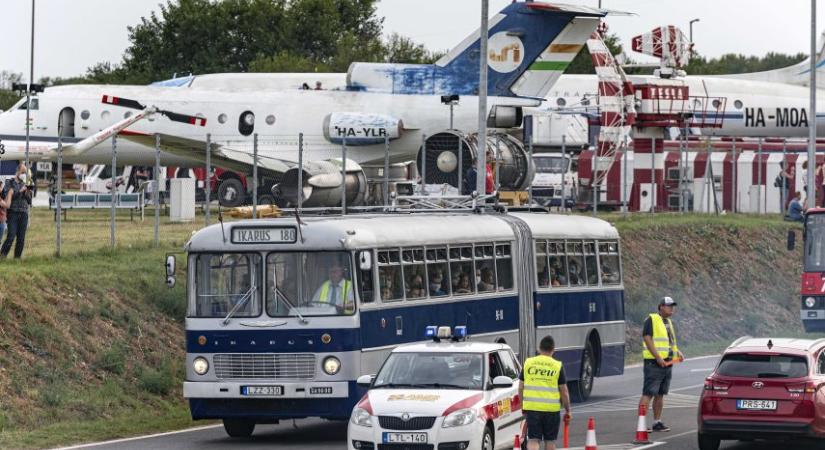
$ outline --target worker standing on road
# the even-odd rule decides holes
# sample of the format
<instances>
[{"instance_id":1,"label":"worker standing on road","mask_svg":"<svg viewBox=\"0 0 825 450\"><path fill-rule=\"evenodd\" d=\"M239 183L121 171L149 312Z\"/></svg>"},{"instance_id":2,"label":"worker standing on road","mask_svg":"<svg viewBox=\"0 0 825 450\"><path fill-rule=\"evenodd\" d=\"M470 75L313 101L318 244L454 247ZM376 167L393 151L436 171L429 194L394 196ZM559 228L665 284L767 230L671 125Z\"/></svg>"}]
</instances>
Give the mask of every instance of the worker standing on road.
<instances>
[{"instance_id":1,"label":"worker standing on road","mask_svg":"<svg viewBox=\"0 0 825 450\"><path fill-rule=\"evenodd\" d=\"M565 410L566 421L570 419L570 400L563 367L561 362L553 358L555 344L552 336L546 336L541 341L539 347L539 355L526 360L520 378L521 382L519 392L527 424L527 450L539 450L541 440L545 441L545 450L555 450L555 445L561 420L560 413L562 405Z\"/></svg>"},{"instance_id":2,"label":"worker standing on road","mask_svg":"<svg viewBox=\"0 0 825 450\"><path fill-rule=\"evenodd\" d=\"M664 396L668 394L672 373L672 364L675 359L684 359L684 355L678 349L675 330L671 318L677 303L670 297L663 297L658 306L658 313L651 314L644 322L642 336L643 336L644 378L643 392L641 397L640 404L648 408L653 398L654 423L651 429L653 431L671 431L661 420L664 404Z\"/></svg>"}]
</instances>

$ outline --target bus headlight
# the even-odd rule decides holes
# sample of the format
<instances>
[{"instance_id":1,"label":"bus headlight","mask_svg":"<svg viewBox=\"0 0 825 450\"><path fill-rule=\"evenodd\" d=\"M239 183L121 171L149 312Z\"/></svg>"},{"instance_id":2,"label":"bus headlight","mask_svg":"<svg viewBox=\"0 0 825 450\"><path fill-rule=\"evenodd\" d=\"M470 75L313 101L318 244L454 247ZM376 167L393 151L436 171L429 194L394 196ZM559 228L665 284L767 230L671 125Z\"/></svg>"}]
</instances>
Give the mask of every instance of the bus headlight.
<instances>
[{"instance_id":1,"label":"bus headlight","mask_svg":"<svg viewBox=\"0 0 825 450\"><path fill-rule=\"evenodd\" d=\"M323 370L326 374L330 375L334 375L338 373L341 367L341 363L339 359L333 356L331 356L324 359L323 364Z\"/></svg>"},{"instance_id":2,"label":"bus headlight","mask_svg":"<svg viewBox=\"0 0 825 450\"><path fill-rule=\"evenodd\" d=\"M199 375L203 375L207 373L209 369L209 364L207 359L203 357L198 357L193 360L193 369L195 373Z\"/></svg>"},{"instance_id":3,"label":"bus headlight","mask_svg":"<svg viewBox=\"0 0 825 450\"><path fill-rule=\"evenodd\" d=\"M805 303L806 307L811 308L813 308L816 304L816 299L812 297L808 297L805 299Z\"/></svg>"}]
</instances>

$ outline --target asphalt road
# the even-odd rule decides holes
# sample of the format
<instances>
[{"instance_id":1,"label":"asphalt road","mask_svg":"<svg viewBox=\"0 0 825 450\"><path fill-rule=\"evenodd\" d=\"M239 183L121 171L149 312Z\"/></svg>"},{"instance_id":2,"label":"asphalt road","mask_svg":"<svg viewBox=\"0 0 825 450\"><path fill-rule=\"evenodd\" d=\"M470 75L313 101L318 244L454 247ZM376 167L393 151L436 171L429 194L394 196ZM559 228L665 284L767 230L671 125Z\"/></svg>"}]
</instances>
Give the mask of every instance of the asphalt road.
<instances>
[{"instance_id":1,"label":"asphalt road","mask_svg":"<svg viewBox=\"0 0 825 450\"><path fill-rule=\"evenodd\" d=\"M635 436L637 406L641 387L642 367L628 367L622 377L597 378L593 394L588 402L574 406L570 435L571 447L583 447L586 434L587 421L590 416L595 417L597 438L600 450L638 449L649 448L673 450L696 449L696 410L704 379L716 364L717 357L689 360L676 366L671 387L671 395L667 397L663 421L673 429L668 433L651 433L652 445L642 447L630 445ZM226 436L221 425L202 427L192 430L72 447L80 449L109 450L157 449L191 449L195 450L228 449L254 450L259 449L302 449L306 450L327 449L345 449L347 423L336 423L313 419L306 419L274 425L258 425L251 439L232 439ZM761 450L776 449L777 442L739 442L727 441L721 447L726 450ZM822 442L782 442L783 447L797 450L821 450Z\"/></svg>"}]
</instances>

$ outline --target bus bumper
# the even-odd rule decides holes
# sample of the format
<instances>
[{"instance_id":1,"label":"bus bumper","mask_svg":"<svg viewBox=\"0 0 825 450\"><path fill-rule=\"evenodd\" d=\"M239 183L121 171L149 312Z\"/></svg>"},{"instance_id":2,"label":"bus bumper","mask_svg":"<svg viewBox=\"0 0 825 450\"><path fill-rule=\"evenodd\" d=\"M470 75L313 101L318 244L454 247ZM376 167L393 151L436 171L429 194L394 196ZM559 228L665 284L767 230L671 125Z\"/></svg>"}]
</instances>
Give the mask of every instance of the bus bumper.
<instances>
[{"instance_id":1,"label":"bus bumper","mask_svg":"<svg viewBox=\"0 0 825 450\"><path fill-rule=\"evenodd\" d=\"M260 381L251 380L243 382L197 382L185 381L183 388L184 397L188 399L202 398L207 399L225 399L229 398L248 399L297 399L316 398L320 399L327 398L349 398L349 383L345 381L337 382L326 382L320 383ZM244 388L249 386L276 386L282 389L282 395L266 396L253 396L243 395Z\"/></svg>"}]
</instances>

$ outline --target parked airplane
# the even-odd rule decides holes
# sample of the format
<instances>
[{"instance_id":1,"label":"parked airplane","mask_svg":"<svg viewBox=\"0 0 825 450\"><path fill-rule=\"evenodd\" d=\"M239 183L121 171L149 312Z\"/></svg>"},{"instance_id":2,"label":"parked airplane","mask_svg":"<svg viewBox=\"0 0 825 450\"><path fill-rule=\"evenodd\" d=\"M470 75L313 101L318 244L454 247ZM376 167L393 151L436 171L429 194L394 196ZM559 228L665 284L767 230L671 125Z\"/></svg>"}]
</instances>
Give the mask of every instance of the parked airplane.
<instances>
[{"instance_id":1,"label":"parked airplane","mask_svg":"<svg viewBox=\"0 0 825 450\"><path fill-rule=\"evenodd\" d=\"M251 168L254 135L259 135L259 172L280 178L296 165L299 133L306 133L305 145L311 184L314 175L330 175L326 183L314 187L322 191L340 172L341 145L349 146L347 170L353 172L356 182L365 181L358 164L384 162L385 140L390 140L389 150L391 162L413 159L418 151L424 135L431 135L448 127L446 107L441 103L442 96L460 95L462 105L455 110L454 128L472 130L477 125L479 31L475 32L433 65L352 63L345 88L325 90L286 89L224 92L204 89L161 86L77 86L50 88L30 104L35 141L55 139L58 133L66 140L77 139L150 104L202 117L205 126L196 130L154 115L120 134L140 145L119 147L117 159L125 164L150 163L151 157L139 160L154 143L154 133L162 136L162 150L180 159L165 155L163 165L204 164L207 133L211 134L212 163L249 174ZM523 108L536 107L605 15L602 10L579 6L520 1L507 6L489 21L488 111L494 128L520 127ZM17 142L6 147L19 151L27 104L21 103L13 110L0 115L0 140ZM110 157L105 147L84 155L85 163L106 163ZM528 167L531 163L522 148L521 155ZM312 192L307 192L307 205L312 204ZM470 166L470 158L464 158L464 166Z\"/></svg>"}]
</instances>

